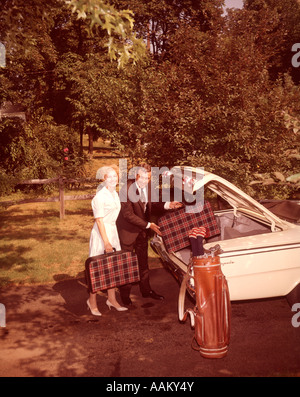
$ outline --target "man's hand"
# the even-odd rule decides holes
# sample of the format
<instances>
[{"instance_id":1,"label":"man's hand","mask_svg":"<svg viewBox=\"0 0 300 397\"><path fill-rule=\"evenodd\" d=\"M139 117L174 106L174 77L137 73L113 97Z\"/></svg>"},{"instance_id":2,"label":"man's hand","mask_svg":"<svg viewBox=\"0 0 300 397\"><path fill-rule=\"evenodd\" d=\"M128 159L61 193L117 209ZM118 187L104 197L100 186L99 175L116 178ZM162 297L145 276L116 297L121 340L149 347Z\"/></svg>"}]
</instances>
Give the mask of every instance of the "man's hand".
<instances>
[{"instance_id":1,"label":"man's hand","mask_svg":"<svg viewBox=\"0 0 300 397\"><path fill-rule=\"evenodd\" d=\"M182 203L175 201L171 202L170 201L169 208L171 209L175 209L180 208L184 205Z\"/></svg>"},{"instance_id":2,"label":"man's hand","mask_svg":"<svg viewBox=\"0 0 300 397\"><path fill-rule=\"evenodd\" d=\"M160 227L154 223L151 223L150 225L150 229L152 230L156 233L161 236L162 235L160 231Z\"/></svg>"}]
</instances>

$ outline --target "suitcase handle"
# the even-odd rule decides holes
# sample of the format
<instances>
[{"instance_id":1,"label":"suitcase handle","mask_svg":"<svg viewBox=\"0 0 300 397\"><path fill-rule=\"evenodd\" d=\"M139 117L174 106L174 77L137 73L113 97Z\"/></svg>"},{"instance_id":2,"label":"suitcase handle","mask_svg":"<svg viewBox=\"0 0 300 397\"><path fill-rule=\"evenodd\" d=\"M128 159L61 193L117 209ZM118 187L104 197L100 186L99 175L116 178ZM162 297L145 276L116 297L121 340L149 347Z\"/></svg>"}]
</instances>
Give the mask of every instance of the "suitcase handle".
<instances>
[{"instance_id":1,"label":"suitcase handle","mask_svg":"<svg viewBox=\"0 0 300 397\"><path fill-rule=\"evenodd\" d=\"M105 251L107 250L104 250L104 254L112 254L110 253L116 252L116 250L113 246L113 251L108 253Z\"/></svg>"}]
</instances>

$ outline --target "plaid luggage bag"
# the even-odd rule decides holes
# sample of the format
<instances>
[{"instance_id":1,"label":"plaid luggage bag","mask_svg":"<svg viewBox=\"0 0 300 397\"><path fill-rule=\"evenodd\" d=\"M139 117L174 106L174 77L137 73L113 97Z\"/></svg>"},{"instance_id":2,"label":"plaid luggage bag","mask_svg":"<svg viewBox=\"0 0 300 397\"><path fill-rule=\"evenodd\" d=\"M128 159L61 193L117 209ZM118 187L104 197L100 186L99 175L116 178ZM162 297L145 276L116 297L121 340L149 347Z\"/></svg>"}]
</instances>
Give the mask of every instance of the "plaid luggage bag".
<instances>
[{"instance_id":1,"label":"plaid luggage bag","mask_svg":"<svg viewBox=\"0 0 300 397\"><path fill-rule=\"evenodd\" d=\"M137 256L135 253L128 251L121 250L88 258L85 263L86 280L88 285L89 291L93 293L103 290L120 286L126 284L137 282L140 280Z\"/></svg>"},{"instance_id":2,"label":"plaid luggage bag","mask_svg":"<svg viewBox=\"0 0 300 397\"><path fill-rule=\"evenodd\" d=\"M180 209L175 211L171 211L167 213L158 220L158 225L162 234L163 240L169 253L178 251L189 246L190 246L189 233L195 227L200 227L202 226L206 228L206 233L205 238L211 237L221 233L220 232L215 216L209 202L205 202L204 205L200 203L192 207L192 210L185 208Z\"/></svg>"}]
</instances>

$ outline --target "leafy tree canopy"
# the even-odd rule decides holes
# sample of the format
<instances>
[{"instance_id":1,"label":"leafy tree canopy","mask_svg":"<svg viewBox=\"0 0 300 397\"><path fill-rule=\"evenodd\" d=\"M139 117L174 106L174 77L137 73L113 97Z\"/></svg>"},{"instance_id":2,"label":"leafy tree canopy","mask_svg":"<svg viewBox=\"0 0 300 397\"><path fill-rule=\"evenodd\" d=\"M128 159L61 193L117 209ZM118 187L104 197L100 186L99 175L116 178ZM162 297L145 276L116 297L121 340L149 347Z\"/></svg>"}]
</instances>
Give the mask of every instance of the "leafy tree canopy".
<instances>
[{"instance_id":1,"label":"leafy tree canopy","mask_svg":"<svg viewBox=\"0 0 300 397\"><path fill-rule=\"evenodd\" d=\"M65 0L66 4L71 7L73 13L76 13L78 18L81 18L89 21L89 32L92 34L94 30L101 28L107 32L108 38L106 44L110 58L118 61L118 66L121 67L130 60L132 60L134 64L143 57L145 45L143 41L137 37L133 30L134 24L133 12L127 9L119 11L107 2L99 0Z\"/></svg>"},{"instance_id":2,"label":"leafy tree canopy","mask_svg":"<svg viewBox=\"0 0 300 397\"><path fill-rule=\"evenodd\" d=\"M24 105L27 110L27 124L4 118L0 120L1 174L25 178L33 176L44 177L67 171L73 174L81 162L79 134L89 133L92 138L107 137L135 161L143 159L156 166L190 165L199 166L219 174L255 194L268 194L277 195L278 181L282 197L289 197L292 188L297 189L299 168L300 96L295 69L284 61L290 42L297 37L299 3L294 0L273 1L269 0L246 1L244 10L230 10L227 16L221 16L223 1L115 0L108 4L98 0L52 0L42 3L37 0L3 0L0 6L0 40L6 47L6 68L0 70L0 103L7 101ZM65 147L69 147L74 155L67 168L60 156ZM39 153L38 160L34 158L33 153ZM148 50L146 57L144 41Z\"/></svg>"}]
</instances>

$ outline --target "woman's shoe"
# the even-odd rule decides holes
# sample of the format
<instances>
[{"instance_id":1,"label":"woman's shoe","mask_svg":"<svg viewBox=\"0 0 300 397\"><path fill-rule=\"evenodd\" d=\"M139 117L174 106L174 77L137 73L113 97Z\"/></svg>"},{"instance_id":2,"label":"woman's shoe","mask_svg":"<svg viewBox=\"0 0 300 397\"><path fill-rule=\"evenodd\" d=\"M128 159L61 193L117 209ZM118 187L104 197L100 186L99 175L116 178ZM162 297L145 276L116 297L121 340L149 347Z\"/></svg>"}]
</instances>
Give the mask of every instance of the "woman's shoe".
<instances>
[{"instance_id":1,"label":"woman's shoe","mask_svg":"<svg viewBox=\"0 0 300 397\"><path fill-rule=\"evenodd\" d=\"M126 311L129 309L126 307L121 307L123 306L118 307L114 306L108 299L106 302L106 303L110 310L111 310L112 307L116 309L118 311Z\"/></svg>"},{"instance_id":2,"label":"woman's shoe","mask_svg":"<svg viewBox=\"0 0 300 397\"><path fill-rule=\"evenodd\" d=\"M98 308L94 309L91 308L90 303L88 298L87 302L88 310L90 310L92 315L97 316L101 316L103 315L99 312Z\"/></svg>"}]
</instances>

